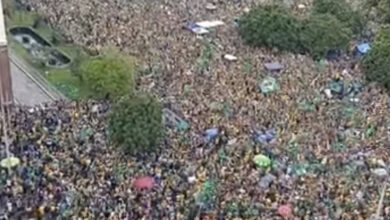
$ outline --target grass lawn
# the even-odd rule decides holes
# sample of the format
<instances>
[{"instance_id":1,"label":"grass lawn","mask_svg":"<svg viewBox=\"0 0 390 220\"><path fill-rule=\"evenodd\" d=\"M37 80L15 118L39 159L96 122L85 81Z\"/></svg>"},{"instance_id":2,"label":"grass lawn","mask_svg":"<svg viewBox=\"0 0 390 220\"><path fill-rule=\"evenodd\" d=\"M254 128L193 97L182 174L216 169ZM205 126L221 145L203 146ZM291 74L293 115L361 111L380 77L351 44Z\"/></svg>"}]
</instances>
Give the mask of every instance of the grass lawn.
<instances>
[{"instance_id":1,"label":"grass lawn","mask_svg":"<svg viewBox=\"0 0 390 220\"><path fill-rule=\"evenodd\" d=\"M46 76L47 78L58 90L67 95L67 97L73 100L79 99L81 98L88 97L90 93L90 92L87 87L83 86L82 83L78 77L73 75L69 69L53 69L46 72Z\"/></svg>"},{"instance_id":2,"label":"grass lawn","mask_svg":"<svg viewBox=\"0 0 390 220\"><path fill-rule=\"evenodd\" d=\"M73 66L74 62L69 66L65 68L53 68L47 67L39 60L32 57L22 45L21 45L13 39L10 33L8 33L8 43L10 48L21 58L27 62L30 66L34 68L45 77L60 91L66 96L71 99L79 99L84 98L90 94L87 87L81 82L79 78L73 74L71 70ZM17 26L23 26L30 27L42 37L44 38L73 61L79 59L81 56L86 57L88 56L81 47L72 44L68 44L64 42L58 31L54 30L48 25L41 22L33 29L34 22L38 19L38 15L36 13L25 11L20 11L12 0L3 0L4 4L4 7L8 13L6 17L6 24L8 29ZM54 36L57 40L54 44L53 42Z\"/></svg>"}]
</instances>

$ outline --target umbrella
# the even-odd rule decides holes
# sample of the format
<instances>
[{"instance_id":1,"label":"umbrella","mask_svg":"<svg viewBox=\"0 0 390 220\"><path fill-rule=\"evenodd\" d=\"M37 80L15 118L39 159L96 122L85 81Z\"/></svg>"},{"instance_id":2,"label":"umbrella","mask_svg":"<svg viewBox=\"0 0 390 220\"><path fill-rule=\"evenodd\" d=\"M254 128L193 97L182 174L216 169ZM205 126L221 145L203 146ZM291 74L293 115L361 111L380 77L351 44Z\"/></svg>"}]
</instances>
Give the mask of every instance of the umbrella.
<instances>
[{"instance_id":1,"label":"umbrella","mask_svg":"<svg viewBox=\"0 0 390 220\"><path fill-rule=\"evenodd\" d=\"M237 57L229 54L227 54L223 57L227 60L230 61L236 61L237 59Z\"/></svg>"},{"instance_id":2,"label":"umbrella","mask_svg":"<svg viewBox=\"0 0 390 220\"><path fill-rule=\"evenodd\" d=\"M149 189L153 188L154 182L154 181L153 177L147 176L143 177L140 177L135 180L133 184L134 187L140 189Z\"/></svg>"},{"instance_id":3,"label":"umbrella","mask_svg":"<svg viewBox=\"0 0 390 220\"><path fill-rule=\"evenodd\" d=\"M209 128L211 129L207 129L204 133L205 136L208 141L209 141L217 137L219 133L219 132L218 128Z\"/></svg>"},{"instance_id":4,"label":"umbrella","mask_svg":"<svg viewBox=\"0 0 390 220\"><path fill-rule=\"evenodd\" d=\"M291 205L281 205L280 207L279 205L278 211L279 215L283 217L284 218L288 218L292 216L292 210L290 206Z\"/></svg>"},{"instance_id":5,"label":"umbrella","mask_svg":"<svg viewBox=\"0 0 390 220\"><path fill-rule=\"evenodd\" d=\"M362 54L366 54L371 48L369 43L364 43L360 44L357 46L357 50Z\"/></svg>"},{"instance_id":6,"label":"umbrella","mask_svg":"<svg viewBox=\"0 0 390 220\"><path fill-rule=\"evenodd\" d=\"M6 168L11 168L19 165L20 164L20 160L16 157L10 157L6 158L2 160L1 159L0 165L1 167Z\"/></svg>"},{"instance_id":7,"label":"umbrella","mask_svg":"<svg viewBox=\"0 0 390 220\"><path fill-rule=\"evenodd\" d=\"M210 10L214 10L217 9L217 6L211 3L207 3L209 4L206 4L205 8L206 6L206 9Z\"/></svg>"},{"instance_id":8,"label":"umbrella","mask_svg":"<svg viewBox=\"0 0 390 220\"><path fill-rule=\"evenodd\" d=\"M262 92L266 94L277 91L279 88L279 86L275 78L271 77L266 77L263 81L259 83L259 86Z\"/></svg>"},{"instance_id":9,"label":"umbrella","mask_svg":"<svg viewBox=\"0 0 390 220\"><path fill-rule=\"evenodd\" d=\"M200 35L209 33L209 31L207 29L200 26L194 23L191 23L189 24L185 27L195 33Z\"/></svg>"},{"instance_id":10,"label":"umbrella","mask_svg":"<svg viewBox=\"0 0 390 220\"><path fill-rule=\"evenodd\" d=\"M273 141L275 138L277 134L277 133L276 129L270 129L264 132L260 131L254 131L254 137L255 141L259 142L263 144L267 144Z\"/></svg>"},{"instance_id":11,"label":"umbrella","mask_svg":"<svg viewBox=\"0 0 390 220\"><path fill-rule=\"evenodd\" d=\"M184 121L180 121L177 125L177 127L176 128L180 131L184 131L188 129L189 128L189 124L188 123Z\"/></svg>"},{"instance_id":12,"label":"umbrella","mask_svg":"<svg viewBox=\"0 0 390 220\"><path fill-rule=\"evenodd\" d=\"M200 26L202 28L213 28L224 24L224 22L216 20L217 21L207 21L197 22L196 25Z\"/></svg>"},{"instance_id":13,"label":"umbrella","mask_svg":"<svg viewBox=\"0 0 390 220\"><path fill-rule=\"evenodd\" d=\"M267 168L270 166L271 166L271 162L270 158L262 154L260 154L256 155L253 159L253 162L260 167Z\"/></svg>"},{"instance_id":14,"label":"umbrella","mask_svg":"<svg viewBox=\"0 0 390 220\"><path fill-rule=\"evenodd\" d=\"M271 63L265 63L264 66L266 70L273 72L275 71L279 71L283 69L284 67L281 63L277 62L273 62Z\"/></svg>"}]
</instances>

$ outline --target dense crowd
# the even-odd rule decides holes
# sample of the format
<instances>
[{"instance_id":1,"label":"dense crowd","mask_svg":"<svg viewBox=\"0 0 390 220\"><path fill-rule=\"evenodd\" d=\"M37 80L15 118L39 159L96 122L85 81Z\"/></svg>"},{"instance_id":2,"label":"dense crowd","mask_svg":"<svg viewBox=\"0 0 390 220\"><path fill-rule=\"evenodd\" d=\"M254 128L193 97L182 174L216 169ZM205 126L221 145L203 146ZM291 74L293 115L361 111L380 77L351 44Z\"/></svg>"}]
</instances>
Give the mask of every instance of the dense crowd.
<instances>
[{"instance_id":1,"label":"dense crowd","mask_svg":"<svg viewBox=\"0 0 390 220\"><path fill-rule=\"evenodd\" d=\"M56 103L52 105L27 109L17 109L10 120L15 133L10 133L12 143L10 147L13 155L21 159L21 165L16 169L2 170L0 189L1 204L0 213L11 219L76 219L80 217L84 219L168 219L181 218L178 208L187 205L185 199L189 197L190 190L189 183L183 178L185 174L184 169L188 167L185 160L177 155L172 155L172 151L162 151L154 155L150 155L146 158L142 156L131 158L123 156L107 146L105 124L104 118L108 109L105 103L90 103ZM156 184L152 191L144 192L131 188L134 176L151 175L155 178ZM2 151L2 157L6 156Z\"/></svg>"},{"instance_id":2,"label":"dense crowd","mask_svg":"<svg viewBox=\"0 0 390 220\"><path fill-rule=\"evenodd\" d=\"M168 130L166 140L156 154L131 157L107 145L105 118L108 107L105 103L56 103L42 108L18 110L12 117L12 153L22 159L22 165L15 170L2 170L0 189L0 212L12 219L25 219L29 217L52 219L56 216L65 219L81 218L88 219L183 219L199 215L206 219L283 219L278 211L280 206L290 206L295 219L368 219L376 212L383 176L374 171L385 170L389 159L388 144L390 116L388 112L389 97L375 85L363 83L357 61L346 55L333 61L315 62L307 56L282 53L261 48L251 48L243 44L237 34L235 19L257 1L241 1L138 1L102 0L79 1L23 0L25 5L45 16L46 20L63 31L69 40L95 51L107 45L116 45L122 50L138 57L145 63L145 75L140 77L140 89L151 91L191 125L188 131ZM216 19L226 23L199 37L183 27L190 22ZM277 79L279 90L272 94L262 94L258 85L267 75ZM153 176L155 185L151 190L137 190L132 183L138 176ZM273 160L273 167L266 169L256 167L252 160L257 153L266 155ZM215 189L210 202L198 203L198 198L207 183L212 183ZM281 72L271 73L264 70L264 62L279 61L284 67ZM346 91L352 83L362 84L362 90L355 93L352 102ZM330 85L339 85L342 89L336 94L327 94L323 91ZM274 136L263 141L257 134L273 129ZM212 128L218 128L216 138L212 140L203 137ZM390 218L390 203L385 199L382 212ZM237 57L238 61L230 61L223 58L226 53ZM202 55L211 52L211 57ZM215 7L205 7L211 3Z\"/></svg>"}]
</instances>

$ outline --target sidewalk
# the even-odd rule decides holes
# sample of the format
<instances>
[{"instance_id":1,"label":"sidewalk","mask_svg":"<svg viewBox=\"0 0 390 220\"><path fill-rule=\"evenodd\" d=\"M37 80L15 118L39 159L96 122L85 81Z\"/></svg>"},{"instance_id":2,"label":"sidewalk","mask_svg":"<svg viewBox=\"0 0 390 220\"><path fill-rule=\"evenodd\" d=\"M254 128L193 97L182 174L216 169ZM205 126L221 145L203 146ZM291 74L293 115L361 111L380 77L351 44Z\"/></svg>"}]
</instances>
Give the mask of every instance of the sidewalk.
<instances>
[{"instance_id":1,"label":"sidewalk","mask_svg":"<svg viewBox=\"0 0 390 220\"><path fill-rule=\"evenodd\" d=\"M42 90L39 86L23 73L23 71L19 68L12 62L10 62L11 75L12 79L12 86L15 100L16 104L32 106L37 105L44 102L49 102L53 100L45 93Z\"/></svg>"},{"instance_id":2,"label":"sidewalk","mask_svg":"<svg viewBox=\"0 0 390 220\"><path fill-rule=\"evenodd\" d=\"M10 51L9 53L10 61L10 66L14 96L16 104L32 106L37 105L41 103L48 102L61 99L66 99L66 97L55 88L43 77L35 70L29 66Z\"/></svg>"}]
</instances>

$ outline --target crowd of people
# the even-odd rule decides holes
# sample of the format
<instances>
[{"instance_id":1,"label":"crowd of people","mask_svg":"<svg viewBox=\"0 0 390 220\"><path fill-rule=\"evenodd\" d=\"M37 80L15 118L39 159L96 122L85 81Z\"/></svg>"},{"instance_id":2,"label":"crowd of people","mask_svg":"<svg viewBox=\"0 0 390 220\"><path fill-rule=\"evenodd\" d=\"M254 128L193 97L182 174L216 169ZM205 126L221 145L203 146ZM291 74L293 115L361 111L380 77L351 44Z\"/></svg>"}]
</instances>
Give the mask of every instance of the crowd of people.
<instances>
[{"instance_id":1,"label":"crowd of people","mask_svg":"<svg viewBox=\"0 0 390 220\"><path fill-rule=\"evenodd\" d=\"M21 159L21 166L11 170L2 169L0 177L0 216L6 219L194 219L284 219L278 208L289 206L292 213L289 219L369 219L377 210L383 178L372 171L386 170L389 160L388 143L390 121L388 96L377 86L363 82L357 61L346 56L334 61L315 62L307 56L282 53L263 48L252 48L244 45L238 35L235 20L258 1L253 0L239 1L174 0L140 1L100 0L78 1L22 0L26 7L39 13L52 25L62 30L67 39L95 51L112 44L143 61L146 67L144 75L140 76L140 89L152 92L191 125L188 131L168 130L166 140L156 153L148 155L127 156L107 143L106 117L110 104L89 102L71 103L60 102L34 108L19 108L11 115L11 153ZM332 96L323 92L334 80L346 90L351 82L362 84L362 90L357 93L352 102L343 92ZM224 24L201 36L183 28L186 24L204 20L222 20ZM280 89L272 94L263 94L257 85L267 76L275 77ZM151 190L138 190L132 183L140 176L153 176L155 185ZM273 166L266 169L256 166L251 160L259 153L271 158ZM284 67L278 74L264 71L264 63L278 61ZM207 183L213 185L212 195L207 202L198 200ZM217 134L211 143L205 144L205 131L216 127ZM274 128L274 137L264 141L254 135ZM390 216L390 204L386 199L381 210L383 216ZM236 61L223 59L227 53L237 57ZM203 56L207 52L212 56Z\"/></svg>"}]
</instances>

